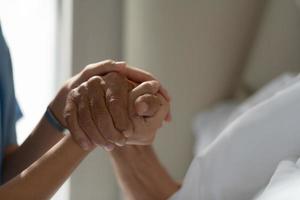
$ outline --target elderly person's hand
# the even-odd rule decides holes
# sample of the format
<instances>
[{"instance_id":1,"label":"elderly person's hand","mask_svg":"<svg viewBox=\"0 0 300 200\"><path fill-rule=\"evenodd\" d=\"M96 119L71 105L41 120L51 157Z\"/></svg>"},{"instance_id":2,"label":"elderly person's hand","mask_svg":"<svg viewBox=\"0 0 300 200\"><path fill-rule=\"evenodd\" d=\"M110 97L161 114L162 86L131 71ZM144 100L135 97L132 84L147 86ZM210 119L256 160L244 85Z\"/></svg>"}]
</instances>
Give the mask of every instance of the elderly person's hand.
<instances>
[{"instance_id":1,"label":"elderly person's hand","mask_svg":"<svg viewBox=\"0 0 300 200\"><path fill-rule=\"evenodd\" d=\"M156 134L157 130L161 127L164 120L167 117L170 110L170 104L159 92L160 87L159 82L155 81L148 81L142 83L134 88L129 95L129 103L130 101L129 110L130 118L133 124L134 131L127 139L126 144L137 145L148 145L152 143Z\"/></svg>"},{"instance_id":2,"label":"elderly person's hand","mask_svg":"<svg viewBox=\"0 0 300 200\"><path fill-rule=\"evenodd\" d=\"M102 77L98 76L93 77L72 90L68 95L65 112L65 120L70 131L74 139L85 149L89 149L95 144L103 147L108 151L112 150L116 145L121 146L128 144L146 145L152 143L156 132L169 112L169 104L158 92L160 88L160 83L154 80L145 82L137 86L118 73L112 72Z\"/></svg>"}]
</instances>

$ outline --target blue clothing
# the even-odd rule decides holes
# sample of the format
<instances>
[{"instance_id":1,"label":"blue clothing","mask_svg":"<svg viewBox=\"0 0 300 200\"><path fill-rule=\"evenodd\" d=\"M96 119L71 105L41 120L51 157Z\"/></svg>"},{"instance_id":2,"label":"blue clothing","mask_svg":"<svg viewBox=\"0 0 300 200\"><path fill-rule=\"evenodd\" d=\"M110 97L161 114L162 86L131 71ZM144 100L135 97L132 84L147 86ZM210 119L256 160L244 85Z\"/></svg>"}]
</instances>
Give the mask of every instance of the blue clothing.
<instances>
[{"instance_id":1,"label":"blue clothing","mask_svg":"<svg viewBox=\"0 0 300 200\"><path fill-rule=\"evenodd\" d=\"M9 51L2 33L1 26L0 27L0 185L2 181L2 165L4 150L9 145L17 144L16 137L16 122L22 115L19 107L16 100L13 81L13 77L11 60Z\"/></svg>"}]
</instances>

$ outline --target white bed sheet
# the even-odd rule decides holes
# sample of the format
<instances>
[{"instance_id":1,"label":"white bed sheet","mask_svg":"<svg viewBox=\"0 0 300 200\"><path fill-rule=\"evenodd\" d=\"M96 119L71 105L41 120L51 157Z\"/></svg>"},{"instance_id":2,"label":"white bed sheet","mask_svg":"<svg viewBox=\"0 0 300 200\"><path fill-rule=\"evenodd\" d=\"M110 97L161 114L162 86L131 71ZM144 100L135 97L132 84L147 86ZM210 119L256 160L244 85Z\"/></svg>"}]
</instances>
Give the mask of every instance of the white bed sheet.
<instances>
[{"instance_id":1,"label":"white bed sheet","mask_svg":"<svg viewBox=\"0 0 300 200\"><path fill-rule=\"evenodd\" d=\"M211 144L194 159L186 176L181 189L170 199L175 200L241 200L250 200L263 188L267 185L279 162L287 157L300 155L300 125L299 121L300 105L300 82L297 82L278 92L267 99L248 110L229 124Z\"/></svg>"}]
</instances>

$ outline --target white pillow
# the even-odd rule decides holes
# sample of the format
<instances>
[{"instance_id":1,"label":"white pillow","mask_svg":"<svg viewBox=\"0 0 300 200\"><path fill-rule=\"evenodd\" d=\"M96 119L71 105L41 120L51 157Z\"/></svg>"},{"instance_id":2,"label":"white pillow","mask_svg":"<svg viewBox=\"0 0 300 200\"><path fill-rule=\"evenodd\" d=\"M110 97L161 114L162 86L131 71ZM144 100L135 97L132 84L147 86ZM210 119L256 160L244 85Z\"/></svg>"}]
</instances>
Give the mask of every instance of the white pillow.
<instances>
[{"instance_id":1,"label":"white pillow","mask_svg":"<svg viewBox=\"0 0 300 200\"><path fill-rule=\"evenodd\" d=\"M265 187L280 161L291 156L295 157L300 155L300 83L297 83L277 93L270 98L255 106L243 114L227 126L215 141L197 157L193 161L180 190L172 199L177 200L246 200L252 199L261 188Z\"/></svg>"},{"instance_id":2,"label":"white pillow","mask_svg":"<svg viewBox=\"0 0 300 200\"><path fill-rule=\"evenodd\" d=\"M194 154L196 155L200 153L204 149L222 132L225 127L249 109L253 107L259 103L271 97L279 91L286 88L291 85L299 81L299 77L293 74L287 73L280 76L273 80L250 97L245 101L239 105L239 103L234 101L229 101L218 104L211 108L205 111L199 113L195 118L193 125L193 132L195 136Z\"/></svg>"},{"instance_id":3,"label":"white pillow","mask_svg":"<svg viewBox=\"0 0 300 200\"><path fill-rule=\"evenodd\" d=\"M238 103L233 101L227 101L229 102L224 102L220 104L218 104L211 108L201 112L195 117L193 125L193 132L195 137L194 154L197 155L211 143L219 134L223 129L227 123L228 119L238 106Z\"/></svg>"},{"instance_id":4,"label":"white pillow","mask_svg":"<svg viewBox=\"0 0 300 200\"><path fill-rule=\"evenodd\" d=\"M261 195L254 199L257 200L299 200L300 198L300 158L296 163L293 161L288 160L284 161L281 162L277 168L270 182Z\"/></svg>"}]
</instances>

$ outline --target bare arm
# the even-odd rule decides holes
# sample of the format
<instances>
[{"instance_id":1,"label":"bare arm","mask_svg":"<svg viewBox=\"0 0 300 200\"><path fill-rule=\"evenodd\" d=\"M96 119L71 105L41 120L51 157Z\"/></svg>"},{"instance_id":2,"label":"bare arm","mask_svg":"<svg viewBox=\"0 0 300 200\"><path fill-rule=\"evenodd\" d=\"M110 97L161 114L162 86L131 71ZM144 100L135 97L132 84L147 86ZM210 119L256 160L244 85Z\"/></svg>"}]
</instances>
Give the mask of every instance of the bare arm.
<instances>
[{"instance_id":1,"label":"bare arm","mask_svg":"<svg viewBox=\"0 0 300 200\"><path fill-rule=\"evenodd\" d=\"M36 161L20 174L8 182L4 185L0 187L0 199L12 200L17 199L26 199L30 200L37 199L41 200L50 198L67 178L80 162L89 152L83 150L72 140L70 136L67 136L54 146L45 154L38 160Z\"/></svg>"},{"instance_id":2,"label":"bare arm","mask_svg":"<svg viewBox=\"0 0 300 200\"><path fill-rule=\"evenodd\" d=\"M166 170L161 164L151 146L132 146L134 145L118 148L111 152L111 156L118 181L122 189L127 200L136 200L140 199L147 200L166 200L180 188L180 185L173 180Z\"/></svg>"},{"instance_id":3,"label":"bare arm","mask_svg":"<svg viewBox=\"0 0 300 200\"><path fill-rule=\"evenodd\" d=\"M126 199L131 200L137 200L141 199L146 200L164 200L168 198L180 188L180 184L176 183L161 164L151 146L139 146L134 142L129 142L134 145L129 145L122 147L118 147L110 153L117 177L119 183L124 193ZM152 138L148 141L153 141L153 140L158 128L162 125L163 120L169 111L169 103L158 94L161 104L160 108L158 112L143 119L138 116L132 116L132 120L134 125L134 129L137 137L140 136ZM137 91L138 88L143 86L143 83L132 91L130 95L134 100L137 95L143 95ZM146 142L145 145L152 143Z\"/></svg>"},{"instance_id":4,"label":"bare arm","mask_svg":"<svg viewBox=\"0 0 300 200\"><path fill-rule=\"evenodd\" d=\"M9 180L17 175L29 166L38 159L63 137L62 133L53 128L44 117L43 117L36 127L32 133L21 146L16 148L16 150L12 152L7 154L4 160L3 168L4 180L5 182Z\"/></svg>"}]
</instances>

